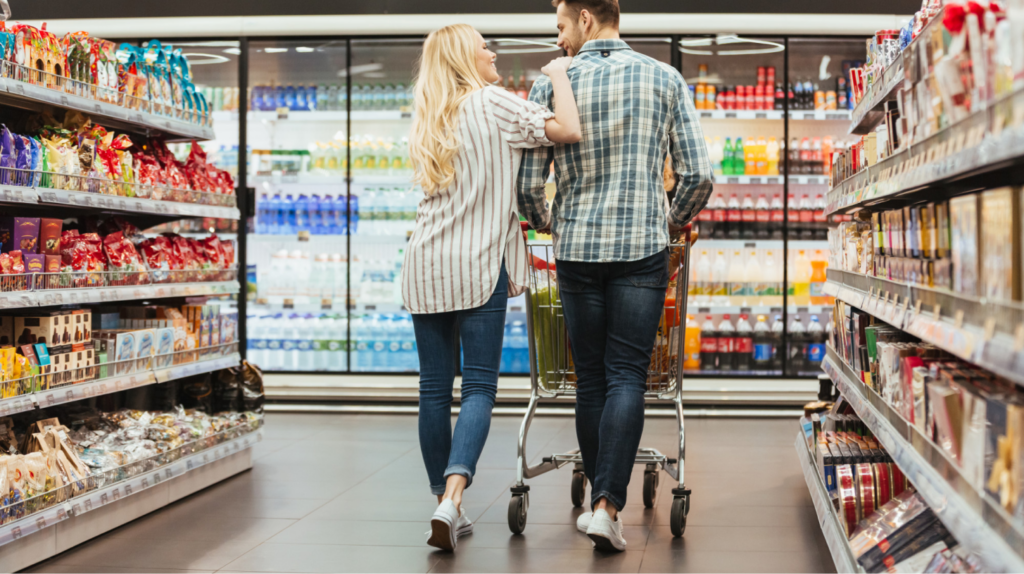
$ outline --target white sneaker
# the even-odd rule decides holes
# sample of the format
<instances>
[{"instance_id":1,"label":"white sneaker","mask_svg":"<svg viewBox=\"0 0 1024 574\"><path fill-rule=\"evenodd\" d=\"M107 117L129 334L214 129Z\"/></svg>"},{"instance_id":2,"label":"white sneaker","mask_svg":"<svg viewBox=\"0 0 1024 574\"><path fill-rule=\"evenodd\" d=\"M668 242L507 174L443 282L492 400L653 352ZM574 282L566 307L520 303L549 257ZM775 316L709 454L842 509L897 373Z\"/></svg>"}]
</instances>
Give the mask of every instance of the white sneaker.
<instances>
[{"instance_id":1,"label":"white sneaker","mask_svg":"<svg viewBox=\"0 0 1024 574\"><path fill-rule=\"evenodd\" d=\"M466 535L472 534L474 525L468 517L464 508L460 508L460 515L457 523L456 532L456 539Z\"/></svg>"},{"instance_id":2,"label":"white sneaker","mask_svg":"<svg viewBox=\"0 0 1024 574\"><path fill-rule=\"evenodd\" d=\"M587 535L594 541L595 549L608 552L613 551L624 551L626 546L626 541L622 534L622 523L618 516L613 522L607 512L603 509L598 509L594 513L587 531Z\"/></svg>"},{"instance_id":3,"label":"white sneaker","mask_svg":"<svg viewBox=\"0 0 1024 574\"><path fill-rule=\"evenodd\" d=\"M432 546L443 550L454 551L457 544L458 530L457 526L460 520L459 513L451 499L444 499L435 511L431 520L431 531L427 543Z\"/></svg>"},{"instance_id":4,"label":"white sneaker","mask_svg":"<svg viewBox=\"0 0 1024 574\"><path fill-rule=\"evenodd\" d=\"M587 532L593 517L593 512L585 512L578 517L576 524L578 530L586 535Z\"/></svg>"}]
</instances>

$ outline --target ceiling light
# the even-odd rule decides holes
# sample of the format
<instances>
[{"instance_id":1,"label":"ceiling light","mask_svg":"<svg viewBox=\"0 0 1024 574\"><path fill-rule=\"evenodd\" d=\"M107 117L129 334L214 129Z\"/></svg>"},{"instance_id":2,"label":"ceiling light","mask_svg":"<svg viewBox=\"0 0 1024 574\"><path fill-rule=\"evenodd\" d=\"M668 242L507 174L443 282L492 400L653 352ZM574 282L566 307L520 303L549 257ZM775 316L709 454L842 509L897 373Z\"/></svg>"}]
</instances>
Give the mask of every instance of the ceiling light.
<instances>
[{"instance_id":1,"label":"ceiling light","mask_svg":"<svg viewBox=\"0 0 1024 574\"><path fill-rule=\"evenodd\" d=\"M301 53L310 53L315 51L315 48L309 47L297 47L296 46L295 51Z\"/></svg>"},{"instance_id":2,"label":"ceiling light","mask_svg":"<svg viewBox=\"0 0 1024 574\"><path fill-rule=\"evenodd\" d=\"M240 55L241 52L239 48L229 48L224 50L223 49L223 53L234 55Z\"/></svg>"},{"instance_id":3,"label":"ceiling light","mask_svg":"<svg viewBox=\"0 0 1024 574\"><path fill-rule=\"evenodd\" d=\"M506 38L502 38L493 40L498 45L494 53L501 54L543 53L545 52L562 51L556 44L549 42L530 40ZM526 46L528 47L510 48L506 48L503 46Z\"/></svg>"},{"instance_id":4,"label":"ceiling light","mask_svg":"<svg viewBox=\"0 0 1024 574\"><path fill-rule=\"evenodd\" d=\"M286 47L281 48L279 47L269 47L265 48L265 53L283 53L288 52L289 49Z\"/></svg>"},{"instance_id":5,"label":"ceiling light","mask_svg":"<svg viewBox=\"0 0 1024 574\"><path fill-rule=\"evenodd\" d=\"M201 53L183 53L182 55L188 58L189 65L201 65L225 63L231 61L227 58L220 55Z\"/></svg>"},{"instance_id":6,"label":"ceiling light","mask_svg":"<svg viewBox=\"0 0 1024 574\"><path fill-rule=\"evenodd\" d=\"M766 40L742 37L732 34L722 34L712 38L703 38L685 39L679 41L679 50L684 53L696 55L717 55L721 56L744 55L766 54L784 51L784 45L777 42ZM693 47L725 46L735 44L752 44L765 47L758 47L745 49L712 51L708 50L694 50Z\"/></svg>"},{"instance_id":7,"label":"ceiling light","mask_svg":"<svg viewBox=\"0 0 1024 574\"><path fill-rule=\"evenodd\" d=\"M349 72L353 75L365 74L369 72L374 72L382 70L384 66L379 63L372 63L368 64L364 64L351 66L350 70L341 69L338 73L338 77L346 77Z\"/></svg>"}]
</instances>

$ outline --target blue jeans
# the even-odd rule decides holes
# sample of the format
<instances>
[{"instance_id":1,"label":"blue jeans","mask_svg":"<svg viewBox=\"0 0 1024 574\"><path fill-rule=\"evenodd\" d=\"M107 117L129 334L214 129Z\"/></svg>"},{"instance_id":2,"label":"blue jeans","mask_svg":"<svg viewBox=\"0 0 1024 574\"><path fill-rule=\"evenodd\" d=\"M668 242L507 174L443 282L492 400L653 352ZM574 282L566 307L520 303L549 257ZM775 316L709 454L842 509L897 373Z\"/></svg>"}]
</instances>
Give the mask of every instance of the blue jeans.
<instances>
[{"instance_id":1,"label":"blue jeans","mask_svg":"<svg viewBox=\"0 0 1024 574\"><path fill-rule=\"evenodd\" d=\"M651 356L663 310L668 280L668 250L640 260L628 262L597 263L557 261L558 283L577 376L576 430L586 476L592 485L591 505L605 498L620 511L625 506L628 485L643 430L644 418L644 396Z\"/></svg>"},{"instance_id":2,"label":"blue jeans","mask_svg":"<svg viewBox=\"0 0 1024 574\"><path fill-rule=\"evenodd\" d=\"M477 308L452 312L412 315L420 362L419 415L418 421L420 445L430 484L431 494L440 495L445 493L447 477L453 474L465 475L470 485L489 431L491 415L497 389L507 302L508 276L503 260L498 281L488 302ZM459 356L456 334L457 329L461 336L464 359L461 392L461 408L453 436L451 420L451 409L456 364Z\"/></svg>"}]
</instances>

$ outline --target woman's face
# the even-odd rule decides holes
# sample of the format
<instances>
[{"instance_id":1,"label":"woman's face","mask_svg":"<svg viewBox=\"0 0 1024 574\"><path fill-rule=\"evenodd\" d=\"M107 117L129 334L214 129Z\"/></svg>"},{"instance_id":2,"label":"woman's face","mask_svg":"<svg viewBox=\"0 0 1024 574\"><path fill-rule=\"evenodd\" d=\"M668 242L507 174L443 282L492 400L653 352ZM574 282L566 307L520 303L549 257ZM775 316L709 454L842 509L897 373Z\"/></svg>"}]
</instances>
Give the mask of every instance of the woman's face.
<instances>
[{"instance_id":1,"label":"woman's face","mask_svg":"<svg viewBox=\"0 0 1024 574\"><path fill-rule=\"evenodd\" d=\"M495 64L496 54L489 50L486 42L479 33L476 33L477 39L476 62L478 70L482 78L488 83L494 83L500 80Z\"/></svg>"}]
</instances>

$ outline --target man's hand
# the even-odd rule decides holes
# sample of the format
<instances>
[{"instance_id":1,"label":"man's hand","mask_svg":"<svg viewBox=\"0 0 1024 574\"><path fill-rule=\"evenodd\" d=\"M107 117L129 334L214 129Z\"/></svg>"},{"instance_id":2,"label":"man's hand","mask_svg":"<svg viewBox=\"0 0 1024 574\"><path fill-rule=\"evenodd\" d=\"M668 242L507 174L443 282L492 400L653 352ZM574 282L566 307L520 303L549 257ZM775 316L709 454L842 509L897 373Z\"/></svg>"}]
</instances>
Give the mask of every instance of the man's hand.
<instances>
[{"instance_id":1,"label":"man's hand","mask_svg":"<svg viewBox=\"0 0 1024 574\"><path fill-rule=\"evenodd\" d=\"M696 242L698 238L698 231L696 227L691 224L680 226L675 225L672 221L668 223L670 239L673 243L690 227L690 240L691 244Z\"/></svg>"}]
</instances>

